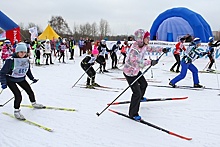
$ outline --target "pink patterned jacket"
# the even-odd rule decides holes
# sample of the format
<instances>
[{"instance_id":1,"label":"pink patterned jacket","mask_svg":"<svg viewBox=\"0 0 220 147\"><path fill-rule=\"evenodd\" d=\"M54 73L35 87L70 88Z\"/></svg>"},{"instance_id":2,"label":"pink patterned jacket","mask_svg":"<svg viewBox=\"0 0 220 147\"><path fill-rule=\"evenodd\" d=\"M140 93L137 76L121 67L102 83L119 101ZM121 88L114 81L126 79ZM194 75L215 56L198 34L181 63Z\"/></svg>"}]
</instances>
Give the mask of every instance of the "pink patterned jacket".
<instances>
[{"instance_id":1,"label":"pink patterned jacket","mask_svg":"<svg viewBox=\"0 0 220 147\"><path fill-rule=\"evenodd\" d=\"M146 66L151 64L151 61L150 60L146 60L145 57L146 52L149 50L148 46L146 45L141 48L137 45L137 42L135 42L131 47L131 48L126 58L126 62L124 66L123 71L127 76L136 76L140 70L140 69L145 67Z\"/></svg>"},{"instance_id":2,"label":"pink patterned jacket","mask_svg":"<svg viewBox=\"0 0 220 147\"><path fill-rule=\"evenodd\" d=\"M4 61L5 60L13 53L11 49L8 49L6 45L3 45L2 50L2 55L1 57Z\"/></svg>"}]
</instances>

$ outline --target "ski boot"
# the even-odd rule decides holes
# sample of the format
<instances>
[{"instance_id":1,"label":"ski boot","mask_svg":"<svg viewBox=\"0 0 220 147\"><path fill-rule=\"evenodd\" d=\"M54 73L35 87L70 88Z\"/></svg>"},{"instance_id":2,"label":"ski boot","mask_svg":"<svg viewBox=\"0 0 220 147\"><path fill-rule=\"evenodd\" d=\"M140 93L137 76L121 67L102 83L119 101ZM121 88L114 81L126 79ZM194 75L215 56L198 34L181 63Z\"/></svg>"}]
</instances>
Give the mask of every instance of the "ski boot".
<instances>
[{"instance_id":1,"label":"ski boot","mask_svg":"<svg viewBox=\"0 0 220 147\"><path fill-rule=\"evenodd\" d=\"M24 116L20 113L20 109L15 109L14 111L14 115L16 119L23 120L25 120Z\"/></svg>"},{"instance_id":2,"label":"ski boot","mask_svg":"<svg viewBox=\"0 0 220 147\"><path fill-rule=\"evenodd\" d=\"M32 102L33 109L34 108L38 109L42 109L47 108L45 106L41 104L37 104L36 102Z\"/></svg>"},{"instance_id":3,"label":"ski boot","mask_svg":"<svg viewBox=\"0 0 220 147\"><path fill-rule=\"evenodd\" d=\"M168 82L170 83L168 84L174 88L178 87L176 85L171 83L172 82Z\"/></svg>"},{"instance_id":4,"label":"ski boot","mask_svg":"<svg viewBox=\"0 0 220 147\"><path fill-rule=\"evenodd\" d=\"M132 118L137 121L140 121L141 120L141 116L137 115L138 116L133 116Z\"/></svg>"},{"instance_id":5,"label":"ski boot","mask_svg":"<svg viewBox=\"0 0 220 147\"><path fill-rule=\"evenodd\" d=\"M86 85L86 88L93 89L94 89L96 88L92 85Z\"/></svg>"},{"instance_id":6,"label":"ski boot","mask_svg":"<svg viewBox=\"0 0 220 147\"><path fill-rule=\"evenodd\" d=\"M146 96L145 98L144 96L142 99L141 97L141 102L146 102L147 100Z\"/></svg>"},{"instance_id":7,"label":"ski boot","mask_svg":"<svg viewBox=\"0 0 220 147\"><path fill-rule=\"evenodd\" d=\"M92 86L97 87L102 87L100 85L94 82L93 84L92 82Z\"/></svg>"},{"instance_id":8,"label":"ski boot","mask_svg":"<svg viewBox=\"0 0 220 147\"><path fill-rule=\"evenodd\" d=\"M205 86L198 84L194 84L194 88L203 88Z\"/></svg>"}]
</instances>

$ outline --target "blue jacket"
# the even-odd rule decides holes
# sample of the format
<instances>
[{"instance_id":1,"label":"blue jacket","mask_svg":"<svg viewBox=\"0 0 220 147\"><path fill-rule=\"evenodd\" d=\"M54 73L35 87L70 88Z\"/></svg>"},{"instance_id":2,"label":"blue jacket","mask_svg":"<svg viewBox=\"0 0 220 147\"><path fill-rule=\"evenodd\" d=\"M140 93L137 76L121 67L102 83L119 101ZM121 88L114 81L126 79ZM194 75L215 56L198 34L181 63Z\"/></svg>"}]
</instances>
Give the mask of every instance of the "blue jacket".
<instances>
[{"instance_id":1,"label":"blue jacket","mask_svg":"<svg viewBox=\"0 0 220 147\"><path fill-rule=\"evenodd\" d=\"M19 82L24 81L26 76L18 78L15 78L10 76L12 73L13 68L14 64L14 58L18 58L17 54L15 53L14 53L11 58L6 59L5 63L2 68L0 72L0 79L1 85L3 84L7 84L7 82L15 82L15 83ZM30 64L29 62L29 67L27 72L26 74L29 78L31 80L35 79L34 78L31 72L30 68Z\"/></svg>"}]
</instances>

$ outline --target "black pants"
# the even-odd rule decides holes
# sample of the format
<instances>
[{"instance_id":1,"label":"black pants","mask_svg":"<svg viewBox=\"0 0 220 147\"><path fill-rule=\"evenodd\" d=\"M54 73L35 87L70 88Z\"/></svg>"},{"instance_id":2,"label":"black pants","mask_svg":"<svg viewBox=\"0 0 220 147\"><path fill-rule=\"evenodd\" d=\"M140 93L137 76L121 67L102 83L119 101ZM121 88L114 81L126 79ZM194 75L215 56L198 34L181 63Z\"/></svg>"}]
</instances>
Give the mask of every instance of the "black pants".
<instances>
[{"instance_id":1,"label":"black pants","mask_svg":"<svg viewBox=\"0 0 220 147\"><path fill-rule=\"evenodd\" d=\"M64 61L65 55L64 51L62 51L61 53L60 51L60 56L58 60L60 61L60 60L63 56L63 62L66 62Z\"/></svg>"},{"instance_id":2,"label":"black pants","mask_svg":"<svg viewBox=\"0 0 220 147\"><path fill-rule=\"evenodd\" d=\"M144 95L147 87L148 85L148 84L145 78L143 77L145 76L142 76L130 87L133 93L132 94L131 101L129 109L129 116L132 117L139 115L139 113L138 115L140 105L141 97L142 99ZM139 72L137 76L133 76L131 77L124 74L125 77L129 85L141 75L142 74L139 70Z\"/></svg>"},{"instance_id":3,"label":"black pants","mask_svg":"<svg viewBox=\"0 0 220 147\"><path fill-rule=\"evenodd\" d=\"M123 64L125 64L126 54L127 53L120 53L124 56L123 60Z\"/></svg>"},{"instance_id":4,"label":"black pants","mask_svg":"<svg viewBox=\"0 0 220 147\"><path fill-rule=\"evenodd\" d=\"M48 58L50 58L50 63L51 65L52 61L51 53L45 53L46 57L46 64L48 64Z\"/></svg>"},{"instance_id":5,"label":"black pants","mask_svg":"<svg viewBox=\"0 0 220 147\"><path fill-rule=\"evenodd\" d=\"M176 71L179 71L180 63L180 55L178 54L174 54L175 59L176 61L173 66L172 66L170 70L174 70L175 66L177 65Z\"/></svg>"},{"instance_id":6,"label":"black pants","mask_svg":"<svg viewBox=\"0 0 220 147\"><path fill-rule=\"evenodd\" d=\"M19 109L20 108L20 104L22 100L22 96L20 91L17 86L16 83L12 82L8 81L7 84L10 89L14 95L15 99L14 100L14 107L15 109ZM31 102L35 102L35 96L30 86L26 80L25 80L21 82L19 82L17 83L21 88L25 90L28 95Z\"/></svg>"},{"instance_id":7,"label":"black pants","mask_svg":"<svg viewBox=\"0 0 220 147\"><path fill-rule=\"evenodd\" d=\"M106 65L106 61L104 57L105 56L98 56L97 59L98 60L102 63L104 64L100 64L100 70L103 71L105 70Z\"/></svg>"},{"instance_id":8,"label":"black pants","mask_svg":"<svg viewBox=\"0 0 220 147\"><path fill-rule=\"evenodd\" d=\"M87 80L87 85L93 84L95 81L95 77L96 73L93 67L91 65L91 67L86 64L81 63L81 66L83 69L87 74L88 75ZM90 84L90 80L91 78L91 82Z\"/></svg>"},{"instance_id":9,"label":"black pants","mask_svg":"<svg viewBox=\"0 0 220 147\"><path fill-rule=\"evenodd\" d=\"M37 59L40 59L40 50L35 50L35 56L36 54L35 62L36 64Z\"/></svg>"},{"instance_id":10,"label":"black pants","mask_svg":"<svg viewBox=\"0 0 220 147\"><path fill-rule=\"evenodd\" d=\"M210 63L208 67L210 70L211 68L213 65L213 64L215 61L212 55L208 55L209 59L210 59Z\"/></svg>"},{"instance_id":11,"label":"black pants","mask_svg":"<svg viewBox=\"0 0 220 147\"><path fill-rule=\"evenodd\" d=\"M115 52L111 53L112 64L112 68L116 67L117 65L117 56Z\"/></svg>"},{"instance_id":12,"label":"black pants","mask_svg":"<svg viewBox=\"0 0 220 147\"><path fill-rule=\"evenodd\" d=\"M70 59L73 59L74 53L74 49L70 49Z\"/></svg>"}]
</instances>

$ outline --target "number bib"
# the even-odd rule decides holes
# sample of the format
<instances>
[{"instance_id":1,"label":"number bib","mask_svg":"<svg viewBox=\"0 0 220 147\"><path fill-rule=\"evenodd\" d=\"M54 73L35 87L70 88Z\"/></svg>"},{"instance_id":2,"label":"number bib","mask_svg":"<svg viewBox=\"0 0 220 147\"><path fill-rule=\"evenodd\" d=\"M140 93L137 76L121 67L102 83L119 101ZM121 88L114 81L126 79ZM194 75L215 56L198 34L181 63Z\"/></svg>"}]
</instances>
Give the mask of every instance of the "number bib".
<instances>
[{"instance_id":1,"label":"number bib","mask_svg":"<svg viewBox=\"0 0 220 147\"><path fill-rule=\"evenodd\" d=\"M26 74L29 68L29 62L27 58L14 58L14 68L13 68L11 76L15 78L17 78L24 77Z\"/></svg>"}]
</instances>

